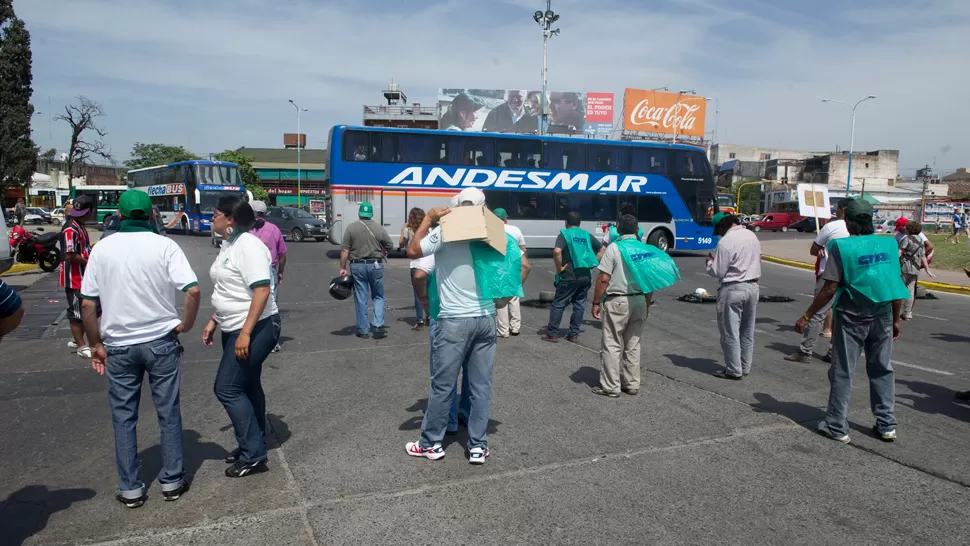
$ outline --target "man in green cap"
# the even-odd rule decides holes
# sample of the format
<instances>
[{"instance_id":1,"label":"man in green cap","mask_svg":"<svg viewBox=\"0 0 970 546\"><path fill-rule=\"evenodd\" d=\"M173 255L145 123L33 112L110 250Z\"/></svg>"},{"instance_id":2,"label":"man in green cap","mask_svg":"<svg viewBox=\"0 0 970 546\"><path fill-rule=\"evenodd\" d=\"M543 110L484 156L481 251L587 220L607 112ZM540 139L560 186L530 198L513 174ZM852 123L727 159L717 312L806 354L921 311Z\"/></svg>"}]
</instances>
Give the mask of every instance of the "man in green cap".
<instances>
[{"instance_id":1,"label":"man in green cap","mask_svg":"<svg viewBox=\"0 0 970 546\"><path fill-rule=\"evenodd\" d=\"M359 205L359 220L347 226L344 232L340 257L340 276L351 274L354 280L354 293L356 316L356 337L361 338L369 338L371 327L368 310L368 289L374 304L374 321L375 337L383 337L386 300L384 294L384 265L386 254L392 247L391 239L383 226L372 219L374 212L372 204L366 201Z\"/></svg>"},{"instance_id":2,"label":"man in green cap","mask_svg":"<svg viewBox=\"0 0 970 546\"><path fill-rule=\"evenodd\" d=\"M831 439L845 443L849 442L847 418L852 376L860 355L865 351L867 375L869 379L871 408L876 420L873 432L881 440L890 442L896 439L896 422L894 414L894 374L891 364L893 340L899 336L901 302L910 295L902 281L898 247L894 239L875 235L872 223L873 206L864 199L855 199L847 205L845 215L846 228L851 236L830 242L826 267L822 274L825 284L805 313L796 321L795 328L800 334L807 326L811 318L835 297L831 364L828 375L831 384L826 418L818 424L818 432Z\"/></svg>"},{"instance_id":3,"label":"man in green cap","mask_svg":"<svg viewBox=\"0 0 970 546\"><path fill-rule=\"evenodd\" d=\"M736 215L719 212L712 219L714 234L720 238L713 254L708 256L706 263L708 274L718 279L720 284L717 293L717 318L725 368L714 373L716 377L732 380L739 380L750 373L753 358L756 309L760 294L759 280L761 275L761 245L756 235L744 227Z\"/></svg>"},{"instance_id":4,"label":"man in green cap","mask_svg":"<svg viewBox=\"0 0 970 546\"><path fill-rule=\"evenodd\" d=\"M154 232L151 223L152 201L146 192L131 189L119 198L119 211L122 218L118 233L99 242L91 252L81 286L83 324L92 348L92 366L100 375L107 373L115 441L118 488L116 499L130 508L140 507L147 500L147 486L140 479L136 429L142 380L147 375L158 417L161 440L162 468L158 478L165 501L177 500L188 489L182 451L182 423L180 409L180 359L182 350L177 336L192 329L199 309L200 295L197 279L184 253L175 242ZM185 293L183 319L179 318L173 295L176 289ZM103 311L99 324L97 312L98 301Z\"/></svg>"},{"instance_id":5,"label":"man in green cap","mask_svg":"<svg viewBox=\"0 0 970 546\"><path fill-rule=\"evenodd\" d=\"M511 335L516 336L520 335L521 325L521 316L520 301L518 297L513 297L506 306L496 309L497 333L497 337L502 338L507 338ZM505 232L513 239L522 251L523 264L529 265L526 256L526 245L524 237L520 229L508 223L508 212L503 208L498 208L493 211L496 216L501 219L504 223Z\"/></svg>"}]
</instances>

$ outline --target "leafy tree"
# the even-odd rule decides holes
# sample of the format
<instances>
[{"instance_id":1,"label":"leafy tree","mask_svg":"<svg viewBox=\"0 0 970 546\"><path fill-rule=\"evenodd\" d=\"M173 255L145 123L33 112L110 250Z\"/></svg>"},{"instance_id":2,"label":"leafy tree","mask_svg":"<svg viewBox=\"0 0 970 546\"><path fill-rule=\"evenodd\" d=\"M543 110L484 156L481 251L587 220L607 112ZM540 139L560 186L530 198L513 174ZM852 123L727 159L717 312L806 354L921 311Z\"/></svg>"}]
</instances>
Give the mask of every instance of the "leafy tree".
<instances>
[{"instance_id":1,"label":"leafy tree","mask_svg":"<svg viewBox=\"0 0 970 546\"><path fill-rule=\"evenodd\" d=\"M182 146L173 146L161 144L148 144L135 142L131 155L132 158L124 162L125 167L130 170L156 166L183 161L199 159L198 157L187 150Z\"/></svg>"},{"instance_id":2,"label":"leafy tree","mask_svg":"<svg viewBox=\"0 0 970 546\"><path fill-rule=\"evenodd\" d=\"M30 35L23 20L16 18L12 5L12 0L0 0L0 189L9 185L27 185L36 164L37 150L31 138L30 121L35 109L29 102L32 94L32 59L30 45Z\"/></svg>"},{"instance_id":3,"label":"leafy tree","mask_svg":"<svg viewBox=\"0 0 970 546\"><path fill-rule=\"evenodd\" d=\"M41 158L48 161L53 161L56 157L57 151L55 148L51 148L40 154Z\"/></svg>"},{"instance_id":4,"label":"leafy tree","mask_svg":"<svg viewBox=\"0 0 970 546\"><path fill-rule=\"evenodd\" d=\"M761 198L761 194L762 186L755 184L749 184L740 188L740 200L737 210L738 214L756 214L759 209ZM737 196L739 187L742 182L734 184L730 190L733 195Z\"/></svg>"},{"instance_id":5,"label":"leafy tree","mask_svg":"<svg viewBox=\"0 0 970 546\"><path fill-rule=\"evenodd\" d=\"M261 184L258 175L253 168L250 163L253 158L244 155L237 150L227 150L213 156L216 160L230 162L234 163L238 165L240 174L246 189L252 192L254 199L264 201L268 198L268 194Z\"/></svg>"},{"instance_id":6,"label":"leafy tree","mask_svg":"<svg viewBox=\"0 0 970 546\"><path fill-rule=\"evenodd\" d=\"M77 104L65 105L65 114L57 116L55 120L67 122L71 129L71 141L67 159L68 179L68 190L72 190L76 166L84 163L96 155L107 160L112 160L110 150L103 140L108 133L97 123L97 118L105 116L100 104L83 96L77 96Z\"/></svg>"}]
</instances>

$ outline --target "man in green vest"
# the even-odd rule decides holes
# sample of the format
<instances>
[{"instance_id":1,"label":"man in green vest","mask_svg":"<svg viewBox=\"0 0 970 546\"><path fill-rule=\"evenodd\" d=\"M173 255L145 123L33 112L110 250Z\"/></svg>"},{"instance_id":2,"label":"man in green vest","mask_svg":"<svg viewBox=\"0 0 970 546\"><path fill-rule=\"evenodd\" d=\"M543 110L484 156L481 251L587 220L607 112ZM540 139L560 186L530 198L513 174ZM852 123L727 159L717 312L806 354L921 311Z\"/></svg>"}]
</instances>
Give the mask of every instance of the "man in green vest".
<instances>
[{"instance_id":1,"label":"man in green vest","mask_svg":"<svg viewBox=\"0 0 970 546\"><path fill-rule=\"evenodd\" d=\"M547 333L541 340L558 343L559 329L565 306L570 302L573 306L569 328L566 338L569 342L577 342L591 281L591 272L599 263L598 258L603 248L602 243L580 227L581 217L579 212L571 211L566 214L566 229L562 230L557 238L554 254L554 261L557 273L556 280L556 294L551 307Z\"/></svg>"},{"instance_id":2,"label":"man in green vest","mask_svg":"<svg viewBox=\"0 0 970 546\"><path fill-rule=\"evenodd\" d=\"M873 431L877 438L890 443L896 439L896 420L894 414L894 374L891 364L893 342L899 335L901 302L910 296L901 278L898 248L894 239L875 235L872 223L872 204L862 199L857 199L848 204L845 214L846 227L851 237L831 241L828 250L828 259L822 278L826 282L804 315L797 320L795 328L800 334L806 328L811 317L835 297L831 364L828 375L831 385L826 418L818 424L818 433L842 443L849 443L847 416L851 392L851 382L857 361L864 350L870 387L871 408L876 420Z\"/></svg>"}]
</instances>

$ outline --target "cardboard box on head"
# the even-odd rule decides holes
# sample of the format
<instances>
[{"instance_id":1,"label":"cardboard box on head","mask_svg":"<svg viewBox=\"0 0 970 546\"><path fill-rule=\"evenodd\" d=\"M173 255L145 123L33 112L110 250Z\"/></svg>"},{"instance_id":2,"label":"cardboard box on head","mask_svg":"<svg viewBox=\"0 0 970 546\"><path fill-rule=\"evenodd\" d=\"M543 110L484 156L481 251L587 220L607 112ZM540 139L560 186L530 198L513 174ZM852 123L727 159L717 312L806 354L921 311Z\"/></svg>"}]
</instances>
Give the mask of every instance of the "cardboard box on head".
<instances>
[{"instance_id":1,"label":"cardboard box on head","mask_svg":"<svg viewBox=\"0 0 970 546\"><path fill-rule=\"evenodd\" d=\"M452 208L450 213L442 217L440 223L443 243L470 241L484 241L504 256L506 254L507 240L504 227L504 222L496 216L485 206L464 206Z\"/></svg>"}]
</instances>

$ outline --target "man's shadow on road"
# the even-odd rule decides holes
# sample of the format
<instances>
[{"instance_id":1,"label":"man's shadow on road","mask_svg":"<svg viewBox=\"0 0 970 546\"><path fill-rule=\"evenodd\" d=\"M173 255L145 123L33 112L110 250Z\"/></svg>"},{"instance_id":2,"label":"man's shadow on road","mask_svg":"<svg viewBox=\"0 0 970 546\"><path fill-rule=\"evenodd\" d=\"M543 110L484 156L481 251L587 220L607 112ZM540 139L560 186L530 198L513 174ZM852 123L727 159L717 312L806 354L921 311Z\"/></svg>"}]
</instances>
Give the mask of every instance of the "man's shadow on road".
<instances>
[{"instance_id":1,"label":"man's shadow on road","mask_svg":"<svg viewBox=\"0 0 970 546\"><path fill-rule=\"evenodd\" d=\"M12 493L4 500L0 501L0 544L19 546L28 538L45 529L51 515L69 508L75 503L95 498L96 492L89 488L49 490L46 485L30 485Z\"/></svg>"},{"instance_id":2,"label":"man's shadow on road","mask_svg":"<svg viewBox=\"0 0 970 546\"><path fill-rule=\"evenodd\" d=\"M779 400L769 393L759 393L752 394L758 402L751 404L754 411L772 413L788 418L797 424L814 433L818 433L818 423L826 417L827 410L798 402L788 402ZM849 429L874 438L871 428L852 421L848 420Z\"/></svg>"},{"instance_id":3,"label":"man's shadow on road","mask_svg":"<svg viewBox=\"0 0 970 546\"><path fill-rule=\"evenodd\" d=\"M954 399L957 391L946 387L919 381L905 380L896 378L896 383L909 389L914 394L900 394L897 390L896 398L910 401L909 407L917 411L931 415L935 414L942 415L964 422L970 422L970 407L960 403Z\"/></svg>"},{"instance_id":4,"label":"man's shadow on road","mask_svg":"<svg viewBox=\"0 0 970 546\"><path fill-rule=\"evenodd\" d=\"M225 458L230 452L215 442L200 442L201 434L195 430L185 429L182 434L183 446L183 464L186 474L185 479L190 482L205 460L220 460ZM157 477L163 467L162 456L162 448L159 442L138 454L142 465L140 476L145 483L150 485Z\"/></svg>"}]
</instances>

